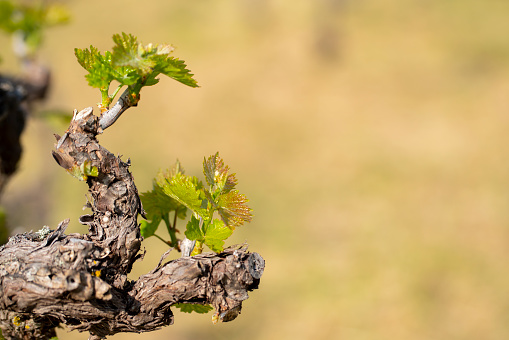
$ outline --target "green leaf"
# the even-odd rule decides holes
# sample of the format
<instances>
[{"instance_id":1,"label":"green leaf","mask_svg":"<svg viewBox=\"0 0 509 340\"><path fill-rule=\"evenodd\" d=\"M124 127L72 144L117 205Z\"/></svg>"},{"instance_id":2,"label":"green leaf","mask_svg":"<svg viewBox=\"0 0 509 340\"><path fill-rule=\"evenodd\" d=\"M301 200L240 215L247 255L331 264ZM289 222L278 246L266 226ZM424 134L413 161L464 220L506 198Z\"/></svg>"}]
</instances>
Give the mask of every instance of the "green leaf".
<instances>
[{"instance_id":1,"label":"green leaf","mask_svg":"<svg viewBox=\"0 0 509 340\"><path fill-rule=\"evenodd\" d=\"M102 95L102 107L106 109L114 98L115 94L109 96L108 89L113 79L119 82L120 87L125 86L133 99L131 105L135 105L139 100L139 93L142 87L158 84L158 75L163 74L191 87L198 87L197 83L183 61L169 55L174 48L167 44L157 45L149 44L145 46L138 42L137 38L130 34L123 33L113 35L114 45L111 52L105 52L104 57L94 46L84 50L76 49L75 53L80 64L89 72L86 76L90 86L100 88Z\"/></svg>"},{"instance_id":2,"label":"green leaf","mask_svg":"<svg viewBox=\"0 0 509 340\"><path fill-rule=\"evenodd\" d=\"M140 223L140 229L141 235L143 238L147 238L154 235L155 232L160 224L162 220L162 216L157 214L149 214L151 215L147 215L148 220L150 220L150 222L146 220L141 220Z\"/></svg>"},{"instance_id":3,"label":"green leaf","mask_svg":"<svg viewBox=\"0 0 509 340\"><path fill-rule=\"evenodd\" d=\"M219 182L225 183L228 171L228 167L224 165L223 161L219 156L218 151L216 154L211 156L207 159L204 158L203 167L203 171L207 182L211 187L217 184Z\"/></svg>"},{"instance_id":4,"label":"green leaf","mask_svg":"<svg viewBox=\"0 0 509 340\"><path fill-rule=\"evenodd\" d=\"M214 219L206 228L204 237L205 237L204 243L212 250L217 253L223 252L224 241L233 234L233 230L227 227L222 220Z\"/></svg>"},{"instance_id":5,"label":"green leaf","mask_svg":"<svg viewBox=\"0 0 509 340\"><path fill-rule=\"evenodd\" d=\"M91 87L98 88L103 91L107 91L112 81L120 76L111 65L111 60L112 56L110 52L106 52L104 56L94 47L90 45L90 49L75 49L75 56L77 57L78 61L83 68L89 72L85 77Z\"/></svg>"},{"instance_id":6,"label":"green leaf","mask_svg":"<svg viewBox=\"0 0 509 340\"><path fill-rule=\"evenodd\" d=\"M204 218L208 218L208 214L205 202L202 196L201 188L202 184L198 181L196 177L187 176L181 173L177 173L169 178L158 178L158 184L166 194Z\"/></svg>"},{"instance_id":7,"label":"green leaf","mask_svg":"<svg viewBox=\"0 0 509 340\"><path fill-rule=\"evenodd\" d=\"M100 58L102 58L101 54L98 50L98 49L93 46L90 46L90 50L88 49L81 49L75 48L75 56L76 56L79 63L85 70L90 71L92 67L93 64Z\"/></svg>"},{"instance_id":8,"label":"green leaf","mask_svg":"<svg viewBox=\"0 0 509 340\"><path fill-rule=\"evenodd\" d=\"M218 253L223 250L224 242L227 238L231 236L233 232L233 230L227 227L222 220L216 219L212 221L205 221L202 228L200 228L200 220L193 216L187 225L185 234L188 239L197 241L205 244L213 251Z\"/></svg>"},{"instance_id":9,"label":"green leaf","mask_svg":"<svg viewBox=\"0 0 509 340\"><path fill-rule=\"evenodd\" d=\"M154 180L153 186L153 190L139 194L145 210L155 213L162 216L166 213L173 211L177 211L177 216L181 219L185 219L186 213L187 208L171 197L165 194L162 188Z\"/></svg>"},{"instance_id":10,"label":"green leaf","mask_svg":"<svg viewBox=\"0 0 509 340\"><path fill-rule=\"evenodd\" d=\"M204 235L201 229L199 223L200 225L199 219L198 219L193 216L192 216L191 220L187 223L185 235L189 240L196 240L202 242L204 241Z\"/></svg>"},{"instance_id":11,"label":"green leaf","mask_svg":"<svg viewBox=\"0 0 509 340\"><path fill-rule=\"evenodd\" d=\"M140 228L143 237L149 237L154 234L163 218L168 216L170 212L175 212L180 219L185 219L186 217L187 208L183 205L171 197L165 194L162 188L154 180L153 185L153 190L139 194L143 205L143 206L147 213L147 221L142 220Z\"/></svg>"},{"instance_id":12,"label":"green leaf","mask_svg":"<svg viewBox=\"0 0 509 340\"><path fill-rule=\"evenodd\" d=\"M161 73L188 86L193 87L198 87L196 80L192 77L194 76L187 68L187 66L184 61L172 57L168 57L161 63L162 65Z\"/></svg>"},{"instance_id":13,"label":"green leaf","mask_svg":"<svg viewBox=\"0 0 509 340\"><path fill-rule=\"evenodd\" d=\"M96 166L92 166L90 161L86 160L88 161L84 161L81 165L75 164L69 169L65 170L69 173L74 177L80 180L80 181L84 181L87 180L88 176L95 177L99 175L98 169Z\"/></svg>"},{"instance_id":14,"label":"green leaf","mask_svg":"<svg viewBox=\"0 0 509 340\"><path fill-rule=\"evenodd\" d=\"M229 192L218 197L217 204L219 214L226 225L231 228L234 228L241 225L245 222L250 222L252 219L251 209L247 205L248 199L243 195L238 192L238 190L233 190Z\"/></svg>"},{"instance_id":15,"label":"green leaf","mask_svg":"<svg viewBox=\"0 0 509 340\"><path fill-rule=\"evenodd\" d=\"M81 169L81 167L76 164L74 164L70 169L66 169L66 171L72 175L74 177L81 181L85 181L87 178L87 177L83 172Z\"/></svg>"},{"instance_id":16,"label":"green leaf","mask_svg":"<svg viewBox=\"0 0 509 340\"><path fill-rule=\"evenodd\" d=\"M156 61L149 58L143 53L144 51L143 47L137 42L137 38L130 34L122 33L122 35L118 34L113 35L113 40L116 44L113 48L113 57L112 62L114 66L129 67L140 76L144 76L151 72L156 63Z\"/></svg>"},{"instance_id":17,"label":"green leaf","mask_svg":"<svg viewBox=\"0 0 509 340\"><path fill-rule=\"evenodd\" d=\"M233 189L237 183L237 181L234 174L228 175L229 167L224 165L224 161L219 157L219 153L214 154L216 155L210 156L208 159L204 159L203 166L203 171L207 182L211 188L212 193L226 193Z\"/></svg>"},{"instance_id":18,"label":"green leaf","mask_svg":"<svg viewBox=\"0 0 509 340\"><path fill-rule=\"evenodd\" d=\"M85 161L81 164L80 168L81 172L86 176L97 177L99 174L98 169L96 166L92 166L90 161Z\"/></svg>"},{"instance_id":19,"label":"green leaf","mask_svg":"<svg viewBox=\"0 0 509 340\"><path fill-rule=\"evenodd\" d=\"M192 304L184 303L173 304L176 308L179 308L181 312L188 313L194 312L198 313L203 314L207 313L213 310L213 307L209 305Z\"/></svg>"},{"instance_id":20,"label":"green leaf","mask_svg":"<svg viewBox=\"0 0 509 340\"><path fill-rule=\"evenodd\" d=\"M207 245L211 250L218 253L222 251L226 239L231 236L235 227L252 220L251 210L247 205L247 198L234 189L237 181L233 174L228 174L229 169L217 153L204 160L203 169L206 181L210 188L204 188L202 183L196 177L186 176L178 162L173 170L158 174L154 188L158 187L161 192L160 195L166 195L192 211L193 215L186 225L185 235L188 239L197 241L192 254L201 253L203 244ZM142 195L142 201L147 212L153 211L156 204L150 204L149 196ZM142 228L147 230L147 234L153 234L156 227L147 222L142 224ZM217 211L220 218L213 218ZM148 200L146 205L144 200Z\"/></svg>"}]
</instances>

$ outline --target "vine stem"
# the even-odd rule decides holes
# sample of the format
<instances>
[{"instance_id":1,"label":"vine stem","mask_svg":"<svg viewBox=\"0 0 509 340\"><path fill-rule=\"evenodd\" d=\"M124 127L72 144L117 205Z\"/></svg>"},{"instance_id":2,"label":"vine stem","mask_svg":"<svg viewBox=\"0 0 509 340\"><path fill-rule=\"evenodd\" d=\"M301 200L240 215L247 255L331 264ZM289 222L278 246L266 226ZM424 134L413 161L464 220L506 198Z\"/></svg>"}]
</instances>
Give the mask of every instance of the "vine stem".
<instances>
[{"instance_id":1,"label":"vine stem","mask_svg":"<svg viewBox=\"0 0 509 340\"><path fill-rule=\"evenodd\" d=\"M122 84L119 84L113 93L110 97L112 99L114 99L117 95L120 90L123 86Z\"/></svg>"},{"instance_id":2,"label":"vine stem","mask_svg":"<svg viewBox=\"0 0 509 340\"><path fill-rule=\"evenodd\" d=\"M127 88L122 94L113 107L106 111L102 113L99 119L99 125L102 130L104 130L113 124L122 114L126 110L131 107L137 105L130 100L129 92ZM116 91L120 90L118 87Z\"/></svg>"},{"instance_id":3,"label":"vine stem","mask_svg":"<svg viewBox=\"0 0 509 340\"><path fill-rule=\"evenodd\" d=\"M166 214L162 216L162 217L165 223L169 234L171 239L171 246L177 249L178 249L178 240L177 240L174 226L172 227L171 223L170 223L168 214Z\"/></svg>"}]
</instances>

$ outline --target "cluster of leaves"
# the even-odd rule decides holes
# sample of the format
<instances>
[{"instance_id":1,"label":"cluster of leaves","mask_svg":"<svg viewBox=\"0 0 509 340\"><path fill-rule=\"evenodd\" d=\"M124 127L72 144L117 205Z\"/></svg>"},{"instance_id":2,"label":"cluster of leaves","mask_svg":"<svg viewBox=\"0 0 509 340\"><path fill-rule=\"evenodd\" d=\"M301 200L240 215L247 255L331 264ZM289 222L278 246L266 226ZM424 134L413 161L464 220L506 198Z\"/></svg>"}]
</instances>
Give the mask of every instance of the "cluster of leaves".
<instances>
[{"instance_id":1,"label":"cluster of leaves","mask_svg":"<svg viewBox=\"0 0 509 340\"><path fill-rule=\"evenodd\" d=\"M130 34L123 33L113 35L114 45L111 52L107 51L103 54L93 46L88 49L75 49L75 54L80 64L88 73L86 77L90 86L100 90L102 100L100 106L102 110L107 110L109 106L122 87L127 86L129 96L130 106L136 105L139 100L139 94L142 87L154 85L160 81L156 78L161 74L165 75L191 87L198 87L197 83L183 61L169 55L175 50L171 45L157 45L149 44L145 46L138 42L136 37ZM117 88L110 95L109 90L112 81L118 82Z\"/></svg>"},{"instance_id":2,"label":"cluster of leaves","mask_svg":"<svg viewBox=\"0 0 509 340\"><path fill-rule=\"evenodd\" d=\"M178 240L176 236L178 230L176 226L177 218L185 219L188 209L193 213L186 224L185 237L196 242L193 254L201 253L204 244L213 251L218 253L223 250L225 240L231 236L236 227L252 220L251 210L247 205L248 199L236 189L237 181L235 174L229 174L229 169L217 153L203 161L203 170L206 180L205 184L196 177L185 175L184 171L178 162L171 171L159 173L153 185L153 190L141 194L142 203L147 213L147 221L141 221L141 230L142 236L147 237L154 235L161 221L166 223L171 240L166 243L173 247L178 248ZM174 214L173 223L170 223L170 213Z\"/></svg>"},{"instance_id":3,"label":"cluster of leaves","mask_svg":"<svg viewBox=\"0 0 509 340\"><path fill-rule=\"evenodd\" d=\"M0 29L10 34L14 34L21 39L24 44L23 48L27 49L22 53L28 55L33 55L42 42L42 32L47 27L65 23L69 21L70 16L65 7L57 4L48 4L40 0L36 4L30 5L19 3L19 1L7 0L0 0Z\"/></svg>"}]
</instances>

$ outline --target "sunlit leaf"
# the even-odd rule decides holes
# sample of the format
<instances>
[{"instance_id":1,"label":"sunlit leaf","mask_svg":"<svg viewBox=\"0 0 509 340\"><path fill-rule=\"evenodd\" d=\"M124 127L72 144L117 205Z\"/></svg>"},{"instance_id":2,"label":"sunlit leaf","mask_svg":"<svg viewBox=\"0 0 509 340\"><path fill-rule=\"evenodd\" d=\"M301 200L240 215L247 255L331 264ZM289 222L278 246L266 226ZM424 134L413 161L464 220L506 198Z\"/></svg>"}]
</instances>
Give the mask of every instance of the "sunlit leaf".
<instances>
[{"instance_id":1,"label":"sunlit leaf","mask_svg":"<svg viewBox=\"0 0 509 340\"><path fill-rule=\"evenodd\" d=\"M113 57L112 62L115 67L119 66L122 67L129 67L140 76L144 76L151 72L156 63L157 62L143 54L143 47L137 42L137 38L130 34L122 33L122 35L116 34L112 37L115 44L112 50Z\"/></svg>"},{"instance_id":2,"label":"sunlit leaf","mask_svg":"<svg viewBox=\"0 0 509 340\"><path fill-rule=\"evenodd\" d=\"M103 55L95 48L91 46L90 49L76 49L75 53L80 65L88 71L86 78L91 86L101 89L102 99L102 107L107 108L115 95L107 93L112 80L119 82L119 87L126 86L132 98L139 98L140 91L143 87L154 85L159 81L157 77L161 74L165 75L191 87L198 87L197 83L183 61L169 55L173 50L172 46L164 44L160 45L150 44L145 46L138 42L137 38L130 34L123 33L113 35L114 45L111 52L107 52ZM137 103L138 100L134 100L133 105Z\"/></svg>"},{"instance_id":3,"label":"sunlit leaf","mask_svg":"<svg viewBox=\"0 0 509 340\"><path fill-rule=\"evenodd\" d=\"M223 251L224 242L227 238L231 236L234 231L226 226L225 226L224 222L215 218L206 228L204 237L205 239L204 243L212 250L218 253Z\"/></svg>"},{"instance_id":4,"label":"sunlit leaf","mask_svg":"<svg viewBox=\"0 0 509 340\"><path fill-rule=\"evenodd\" d=\"M204 218L207 218L207 210L203 203L204 203L201 192L201 184L195 177L187 176L181 173L176 173L175 175L169 178L165 178L164 180L159 179L158 184L166 194Z\"/></svg>"},{"instance_id":5,"label":"sunlit leaf","mask_svg":"<svg viewBox=\"0 0 509 340\"><path fill-rule=\"evenodd\" d=\"M204 241L204 235L200 227L200 223L198 219L193 216L192 216L191 220L187 223L185 235L190 240L196 240L202 242Z\"/></svg>"},{"instance_id":6,"label":"sunlit leaf","mask_svg":"<svg viewBox=\"0 0 509 340\"><path fill-rule=\"evenodd\" d=\"M233 190L220 196L217 203L218 208L218 212L225 224L230 227L233 228L241 225L245 222L250 222L252 219L251 209L247 205L248 199L243 195L238 192L238 190Z\"/></svg>"},{"instance_id":7,"label":"sunlit leaf","mask_svg":"<svg viewBox=\"0 0 509 340\"><path fill-rule=\"evenodd\" d=\"M147 213L147 221L141 220L141 232L143 237L149 237L154 234L164 217L168 216L170 212L176 213L178 218L185 220L187 208L173 198L164 193L163 189L158 184L154 179L153 190L139 194L144 208ZM173 168L179 171L180 167L179 163ZM158 176L164 176L161 172Z\"/></svg>"},{"instance_id":8,"label":"sunlit leaf","mask_svg":"<svg viewBox=\"0 0 509 340\"><path fill-rule=\"evenodd\" d=\"M212 187L221 190L224 186L226 182L228 175L229 166L225 166L223 160L219 157L219 153L214 154L207 159L204 159L203 166L203 171L206 178L207 183Z\"/></svg>"},{"instance_id":9,"label":"sunlit leaf","mask_svg":"<svg viewBox=\"0 0 509 340\"><path fill-rule=\"evenodd\" d=\"M199 87L196 81L193 77L194 75L187 68L187 66L184 61L171 57L166 57L162 63L161 68L161 73L188 86L193 87Z\"/></svg>"},{"instance_id":10,"label":"sunlit leaf","mask_svg":"<svg viewBox=\"0 0 509 340\"><path fill-rule=\"evenodd\" d=\"M201 253L204 244L216 253L223 251L225 240L230 237L236 227L252 219L251 210L247 205L248 199L238 191L233 189L237 183L234 175L228 173L229 169L217 153L203 160L203 170L208 187L204 187L202 183L195 177L185 175L178 162L172 170L158 173L154 188L159 187L159 195L167 196L194 212L186 226L185 236L189 239L197 242L192 253L193 255ZM142 195L142 201L149 217L153 210L157 209L158 204L152 204L156 196L156 189L148 196ZM142 222L142 228L147 230L147 234L153 233L155 227L149 222ZM220 218L213 218L218 214ZM155 220L158 224L161 220Z\"/></svg>"}]
</instances>

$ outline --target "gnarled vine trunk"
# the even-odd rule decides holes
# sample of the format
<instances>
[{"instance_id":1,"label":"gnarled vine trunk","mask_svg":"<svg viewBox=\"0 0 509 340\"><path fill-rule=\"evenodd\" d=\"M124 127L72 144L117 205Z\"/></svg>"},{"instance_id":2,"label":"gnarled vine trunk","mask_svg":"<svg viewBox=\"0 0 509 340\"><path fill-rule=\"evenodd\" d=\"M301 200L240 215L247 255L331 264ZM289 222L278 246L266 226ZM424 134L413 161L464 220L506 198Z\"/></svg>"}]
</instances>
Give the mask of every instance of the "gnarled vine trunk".
<instances>
[{"instance_id":1,"label":"gnarled vine trunk","mask_svg":"<svg viewBox=\"0 0 509 340\"><path fill-rule=\"evenodd\" d=\"M89 205L93 213L80 217L80 222L88 226L89 234L64 234L69 220L61 222L55 230L43 229L35 233L20 234L10 238L8 243L0 248L0 327L5 338L12 339L48 339L55 336L55 327L61 323L72 329L90 332L92 338L101 338L121 332L148 332L173 323L173 315L170 307L176 303L191 303L210 304L215 308L218 318L224 321L231 321L239 314L243 300L248 298L247 292L257 288L264 268L264 261L260 255L248 252L246 247L229 248L220 254L204 254L191 257L183 257L158 266L135 281L130 281L127 276L136 260L142 257L140 250L142 240L137 219L138 215L144 213L128 163L122 161L100 145L96 137L102 130L101 118L94 115L89 107L74 115L70 127L63 136L57 136L57 143L53 155L58 164L76 176L86 180L92 200Z\"/></svg>"}]
</instances>

